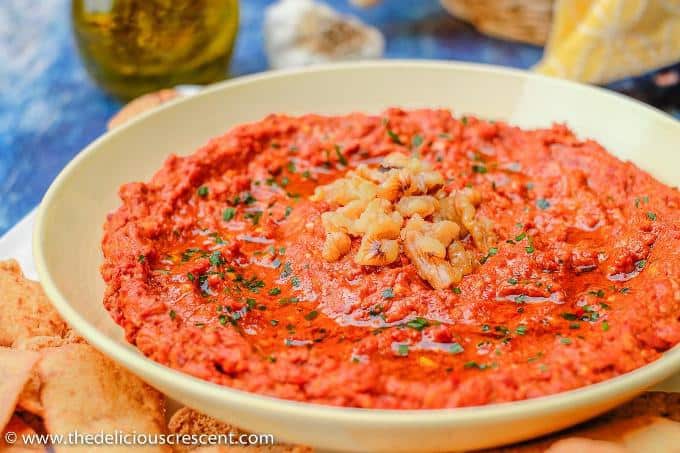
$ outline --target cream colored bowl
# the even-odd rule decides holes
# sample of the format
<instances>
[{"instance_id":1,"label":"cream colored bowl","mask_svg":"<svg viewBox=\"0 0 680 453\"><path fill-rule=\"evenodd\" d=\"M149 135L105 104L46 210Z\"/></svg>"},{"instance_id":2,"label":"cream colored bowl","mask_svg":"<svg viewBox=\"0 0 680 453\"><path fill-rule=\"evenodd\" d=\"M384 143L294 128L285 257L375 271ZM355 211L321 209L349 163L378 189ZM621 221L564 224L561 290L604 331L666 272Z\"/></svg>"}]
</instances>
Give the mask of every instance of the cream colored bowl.
<instances>
[{"instance_id":1,"label":"cream colored bowl","mask_svg":"<svg viewBox=\"0 0 680 453\"><path fill-rule=\"evenodd\" d=\"M416 107L448 107L458 113L472 113L486 118L503 119L524 127L548 126L555 121L565 121L583 137L594 137L620 158L632 160L667 184L677 185L680 180L680 124L668 116L627 98L603 90L513 70L467 64L395 61L339 65L265 74L233 80L207 89L196 96L173 102L101 137L76 157L55 180L42 202L34 235L35 259L41 282L60 313L91 344L174 399L213 416L250 430L275 434L279 439L331 449L361 451L444 451L481 448L521 440L571 425L607 410L680 371L680 347L669 352L661 359L632 373L582 389L521 402L447 410L400 411L350 409L298 403L241 392L202 381L150 361L125 342L120 328L112 322L102 306L103 284L99 273L101 228L107 214L119 205L117 190L122 183L149 179L170 153L188 154L211 138L240 123L257 120L272 112L333 114L360 111L376 113L389 106Z\"/></svg>"}]
</instances>

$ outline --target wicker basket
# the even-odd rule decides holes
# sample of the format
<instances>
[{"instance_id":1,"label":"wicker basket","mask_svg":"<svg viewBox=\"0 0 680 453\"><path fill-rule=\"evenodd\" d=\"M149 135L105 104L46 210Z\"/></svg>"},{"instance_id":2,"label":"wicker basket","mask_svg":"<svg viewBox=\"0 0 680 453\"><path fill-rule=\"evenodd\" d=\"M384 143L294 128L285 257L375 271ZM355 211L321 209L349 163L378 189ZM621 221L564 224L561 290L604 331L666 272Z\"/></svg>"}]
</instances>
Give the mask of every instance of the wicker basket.
<instances>
[{"instance_id":1,"label":"wicker basket","mask_svg":"<svg viewBox=\"0 0 680 453\"><path fill-rule=\"evenodd\" d=\"M494 36L543 46L547 41L552 19L553 0L441 0L442 5L453 15L474 25L479 31Z\"/></svg>"}]
</instances>

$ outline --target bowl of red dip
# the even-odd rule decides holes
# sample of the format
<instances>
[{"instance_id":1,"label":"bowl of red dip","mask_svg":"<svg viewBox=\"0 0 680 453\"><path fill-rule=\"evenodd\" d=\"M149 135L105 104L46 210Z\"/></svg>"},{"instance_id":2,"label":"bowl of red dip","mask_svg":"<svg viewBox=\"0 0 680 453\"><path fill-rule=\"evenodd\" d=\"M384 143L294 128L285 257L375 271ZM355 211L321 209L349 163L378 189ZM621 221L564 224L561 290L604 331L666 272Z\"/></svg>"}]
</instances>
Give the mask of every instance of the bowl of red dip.
<instances>
[{"instance_id":1,"label":"bowl of red dip","mask_svg":"<svg viewBox=\"0 0 680 453\"><path fill-rule=\"evenodd\" d=\"M506 69L445 63L387 62L343 65L274 73L227 82L166 106L102 137L77 156L56 179L41 206L34 239L40 280L62 315L92 344L178 401L250 430L272 432L284 440L327 448L361 451L440 451L488 447L528 438L573 424L606 410L679 371L680 365L680 206L676 148L680 138L678 122L642 104L599 89Z\"/></svg>"}]
</instances>

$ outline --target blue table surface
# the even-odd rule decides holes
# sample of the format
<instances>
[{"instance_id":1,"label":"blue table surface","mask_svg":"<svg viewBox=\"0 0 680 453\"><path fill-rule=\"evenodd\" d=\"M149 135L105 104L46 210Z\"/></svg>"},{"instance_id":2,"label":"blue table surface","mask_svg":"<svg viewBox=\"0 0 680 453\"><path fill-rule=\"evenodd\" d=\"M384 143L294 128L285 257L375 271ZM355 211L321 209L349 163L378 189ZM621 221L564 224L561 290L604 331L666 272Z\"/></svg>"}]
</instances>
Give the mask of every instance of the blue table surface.
<instances>
[{"instance_id":1,"label":"blue table surface","mask_svg":"<svg viewBox=\"0 0 680 453\"><path fill-rule=\"evenodd\" d=\"M106 122L120 107L120 103L103 92L88 78L73 44L69 15L71 6L67 0L45 0L30 2L23 0L1 0L0 5L0 234L4 233L38 203L52 180L68 161L91 141L104 132ZM494 39L479 34L469 26L448 16L441 8L437 0L390 0L373 9L361 10L350 6L346 0L330 0L329 4L342 11L353 13L382 30L387 40L386 58L419 58L473 61L523 68L532 67L542 56L542 48ZM263 9L271 0L243 0L241 4L241 26L231 71L235 77L268 69L263 47L262 25ZM611 87L662 108L679 118L680 93L678 88L660 88L653 83L651 75L616 83Z\"/></svg>"}]
</instances>

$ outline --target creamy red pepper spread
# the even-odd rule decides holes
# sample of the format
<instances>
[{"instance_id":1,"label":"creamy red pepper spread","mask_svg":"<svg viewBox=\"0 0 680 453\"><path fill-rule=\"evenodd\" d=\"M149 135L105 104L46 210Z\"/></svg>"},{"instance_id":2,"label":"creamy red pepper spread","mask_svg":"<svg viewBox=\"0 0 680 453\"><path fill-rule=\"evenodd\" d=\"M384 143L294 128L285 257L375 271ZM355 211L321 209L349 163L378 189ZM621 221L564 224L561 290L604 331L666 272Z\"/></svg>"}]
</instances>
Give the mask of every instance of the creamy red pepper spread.
<instances>
[{"instance_id":1,"label":"creamy red pepper spread","mask_svg":"<svg viewBox=\"0 0 680 453\"><path fill-rule=\"evenodd\" d=\"M186 157L172 156L148 183L131 183L120 188L122 206L107 219L103 241L106 308L141 352L158 362L200 378L239 389L298 401L368 408L434 408L478 405L537 397L583 386L628 372L654 360L680 341L680 192L655 180L632 164L618 160L593 141L579 139L563 124L548 129L528 130L471 117L454 118L448 110L388 110L378 117L360 114L332 117L271 115L260 122L239 126Z\"/></svg>"}]
</instances>

